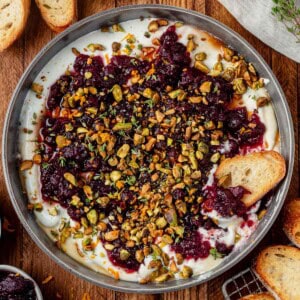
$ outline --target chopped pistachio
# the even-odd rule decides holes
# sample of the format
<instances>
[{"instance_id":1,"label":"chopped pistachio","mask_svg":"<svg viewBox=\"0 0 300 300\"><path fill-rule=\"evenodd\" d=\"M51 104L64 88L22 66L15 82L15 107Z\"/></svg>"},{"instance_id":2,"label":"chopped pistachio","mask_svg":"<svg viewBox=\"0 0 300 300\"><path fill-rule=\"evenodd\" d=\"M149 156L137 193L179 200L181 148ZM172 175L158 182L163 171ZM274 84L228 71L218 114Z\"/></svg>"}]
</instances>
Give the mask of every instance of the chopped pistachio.
<instances>
[{"instance_id":1,"label":"chopped pistachio","mask_svg":"<svg viewBox=\"0 0 300 300\"><path fill-rule=\"evenodd\" d=\"M111 251L116 247L112 244L108 244L107 242L104 246L105 249L109 251Z\"/></svg>"},{"instance_id":2,"label":"chopped pistachio","mask_svg":"<svg viewBox=\"0 0 300 300\"><path fill-rule=\"evenodd\" d=\"M211 81L206 81L202 83L200 87L201 88L199 88L202 93L209 93L211 91L211 87L212 83Z\"/></svg>"},{"instance_id":3,"label":"chopped pistachio","mask_svg":"<svg viewBox=\"0 0 300 300\"><path fill-rule=\"evenodd\" d=\"M70 49L72 50L72 52L75 56L79 56L80 54L80 52L75 48Z\"/></svg>"},{"instance_id":4,"label":"chopped pistachio","mask_svg":"<svg viewBox=\"0 0 300 300\"><path fill-rule=\"evenodd\" d=\"M258 108L261 107L266 106L270 101L271 100L267 97L260 97L256 100L256 104Z\"/></svg>"},{"instance_id":5,"label":"chopped pistachio","mask_svg":"<svg viewBox=\"0 0 300 300\"><path fill-rule=\"evenodd\" d=\"M205 60L207 56L205 52L200 52L195 55L195 60L197 61L201 61Z\"/></svg>"},{"instance_id":6,"label":"chopped pistachio","mask_svg":"<svg viewBox=\"0 0 300 300\"><path fill-rule=\"evenodd\" d=\"M159 25L160 26L167 26L169 23L170 22L166 19L158 19L157 22Z\"/></svg>"},{"instance_id":7,"label":"chopped pistachio","mask_svg":"<svg viewBox=\"0 0 300 300\"><path fill-rule=\"evenodd\" d=\"M136 260L140 263L142 263L144 259L144 254L142 250L137 250L135 254L135 256Z\"/></svg>"},{"instance_id":8,"label":"chopped pistachio","mask_svg":"<svg viewBox=\"0 0 300 300\"><path fill-rule=\"evenodd\" d=\"M67 172L65 173L64 174L64 178L70 183L74 186L77 186L77 181L75 177L72 173Z\"/></svg>"},{"instance_id":9,"label":"chopped pistachio","mask_svg":"<svg viewBox=\"0 0 300 300\"><path fill-rule=\"evenodd\" d=\"M124 158L128 155L130 148L131 147L127 144L123 144L118 150L117 152L117 156L121 158Z\"/></svg>"},{"instance_id":10,"label":"chopped pistachio","mask_svg":"<svg viewBox=\"0 0 300 300\"><path fill-rule=\"evenodd\" d=\"M20 166L20 171L24 171L32 168L33 164L33 161L29 160L26 160L22 161L22 162Z\"/></svg>"},{"instance_id":11,"label":"chopped pistachio","mask_svg":"<svg viewBox=\"0 0 300 300\"><path fill-rule=\"evenodd\" d=\"M245 84L243 79L239 78L233 80L233 88L236 94L243 94L247 91L247 87L246 84Z\"/></svg>"},{"instance_id":12,"label":"chopped pistachio","mask_svg":"<svg viewBox=\"0 0 300 300\"><path fill-rule=\"evenodd\" d=\"M163 274L159 276L154 279L155 282L160 283L167 281L171 276L169 273L164 273L166 274Z\"/></svg>"},{"instance_id":13,"label":"chopped pistachio","mask_svg":"<svg viewBox=\"0 0 300 300\"><path fill-rule=\"evenodd\" d=\"M48 209L48 211L49 215L53 216L57 216L58 215L58 211L56 207L57 206L52 206L52 207Z\"/></svg>"},{"instance_id":14,"label":"chopped pistachio","mask_svg":"<svg viewBox=\"0 0 300 300\"><path fill-rule=\"evenodd\" d=\"M177 90L172 91L168 93L169 97L172 99L176 99L176 98L180 101L184 100L186 96L186 92L185 91L181 89L177 89Z\"/></svg>"},{"instance_id":15,"label":"chopped pistachio","mask_svg":"<svg viewBox=\"0 0 300 300\"><path fill-rule=\"evenodd\" d=\"M190 99L189 100L191 103L198 104L202 102L203 98L202 96L192 96L188 98Z\"/></svg>"},{"instance_id":16,"label":"chopped pistachio","mask_svg":"<svg viewBox=\"0 0 300 300\"><path fill-rule=\"evenodd\" d=\"M162 242L164 242L166 244L172 244L173 242L173 240L170 235L164 234L162 237Z\"/></svg>"},{"instance_id":17,"label":"chopped pistachio","mask_svg":"<svg viewBox=\"0 0 300 300\"><path fill-rule=\"evenodd\" d=\"M112 171L110 174L110 177L113 182L114 182L118 181L121 177L122 175L120 171L114 170L116 171Z\"/></svg>"},{"instance_id":18,"label":"chopped pistachio","mask_svg":"<svg viewBox=\"0 0 300 300\"><path fill-rule=\"evenodd\" d=\"M43 210L43 206L42 203L38 202L40 203L35 203L34 206L34 210L38 211L42 211Z\"/></svg>"},{"instance_id":19,"label":"chopped pistachio","mask_svg":"<svg viewBox=\"0 0 300 300\"><path fill-rule=\"evenodd\" d=\"M153 96L154 95L154 91L149 88L146 88L143 92L143 96L148 99L151 99Z\"/></svg>"},{"instance_id":20,"label":"chopped pistachio","mask_svg":"<svg viewBox=\"0 0 300 300\"><path fill-rule=\"evenodd\" d=\"M87 218L89 222L93 225L95 225L97 223L98 219L98 214L96 210L94 209L90 210L87 214Z\"/></svg>"},{"instance_id":21,"label":"chopped pistachio","mask_svg":"<svg viewBox=\"0 0 300 300\"><path fill-rule=\"evenodd\" d=\"M158 22L156 20L152 20L149 24L148 27L148 31L154 33L152 32L156 32L158 30L159 26Z\"/></svg>"},{"instance_id":22,"label":"chopped pistachio","mask_svg":"<svg viewBox=\"0 0 300 300\"><path fill-rule=\"evenodd\" d=\"M235 75L235 72L233 68L226 68L223 73L222 76L224 79L230 82L234 79Z\"/></svg>"},{"instance_id":23,"label":"chopped pistachio","mask_svg":"<svg viewBox=\"0 0 300 300\"><path fill-rule=\"evenodd\" d=\"M58 147L58 148L62 148L67 146L71 143L70 140L68 140L65 136L59 135L57 136L56 137L56 143Z\"/></svg>"},{"instance_id":24,"label":"chopped pistachio","mask_svg":"<svg viewBox=\"0 0 300 300\"><path fill-rule=\"evenodd\" d=\"M89 72L85 72L84 76L86 79L90 79L93 75L92 73L88 71Z\"/></svg>"},{"instance_id":25,"label":"chopped pistachio","mask_svg":"<svg viewBox=\"0 0 300 300\"><path fill-rule=\"evenodd\" d=\"M120 252L120 259L124 261L125 260L126 260L130 257L130 253L125 249L121 249Z\"/></svg>"},{"instance_id":26,"label":"chopped pistachio","mask_svg":"<svg viewBox=\"0 0 300 300\"><path fill-rule=\"evenodd\" d=\"M118 102L122 101L123 97L122 89L121 89L120 85L116 84L112 87L112 92L114 99Z\"/></svg>"},{"instance_id":27,"label":"chopped pistachio","mask_svg":"<svg viewBox=\"0 0 300 300\"><path fill-rule=\"evenodd\" d=\"M115 167L113 166L117 166L119 162L117 158L115 157L110 157L108 160L109 165Z\"/></svg>"},{"instance_id":28,"label":"chopped pistachio","mask_svg":"<svg viewBox=\"0 0 300 300\"><path fill-rule=\"evenodd\" d=\"M188 278L189 278L193 275L193 271L192 268L189 267L185 265L186 266L183 266L181 273L180 271L180 276L185 279Z\"/></svg>"},{"instance_id":29,"label":"chopped pistachio","mask_svg":"<svg viewBox=\"0 0 300 300\"><path fill-rule=\"evenodd\" d=\"M111 230L113 231L106 232L104 236L105 240L108 241L113 241L119 238L119 230Z\"/></svg>"},{"instance_id":30,"label":"chopped pistachio","mask_svg":"<svg viewBox=\"0 0 300 300\"><path fill-rule=\"evenodd\" d=\"M32 91L34 91L36 94L41 95L43 91L43 89L44 89L42 85L35 82L33 82L31 87Z\"/></svg>"},{"instance_id":31,"label":"chopped pistachio","mask_svg":"<svg viewBox=\"0 0 300 300\"><path fill-rule=\"evenodd\" d=\"M206 74L209 73L210 70L209 69L202 61L195 61L194 67L202 72Z\"/></svg>"},{"instance_id":32,"label":"chopped pistachio","mask_svg":"<svg viewBox=\"0 0 300 300\"><path fill-rule=\"evenodd\" d=\"M115 24L113 25L112 26L112 30L115 32L125 32L124 28L119 24Z\"/></svg>"},{"instance_id":33,"label":"chopped pistachio","mask_svg":"<svg viewBox=\"0 0 300 300\"><path fill-rule=\"evenodd\" d=\"M226 47L224 47L222 48L223 52L223 56L226 61L231 61L233 54L234 56L234 52L233 50Z\"/></svg>"},{"instance_id":34,"label":"chopped pistachio","mask_svg":"<svg viewBox=\"0 0 300 300\"><path fill-rule=\"evenodd\" d=\"M121 43L115 42L112 43L112 48L113 52L118 52L119 51L121 47Z\"/></svg>"},{"instance_id":35,"label":"chopped pistachio","mask_svg":"<svg viewBox=\"0 0 300 300\"><path fill-rule=\"evenodd\" d=\"M159 123L161 123L163 120L165 116L166 115L158 110L155 112L155 114L156 118Z\"/></svg>"},{"instance_id":36,"label":"chopped pistachio","mask_svg":"<svg viewBox=\"0 0 300 300\"><path fill-rule=\"evenodd\" d=\"M187 47L187 51L190 52L194 51L196 49L198 45L195 43L193 38L192 38L188 40Z\"/></svg>"},{"instance_id":37,"label":"chopped pistachio","mask_svg":"<svg viewBox=\"0 0 300 300\"><path fill-rule=\"evenodd\" d=\"M167 223L166 219L163 217L161 217L157 219L156 222L157 227L162 229L166 227Z\"/></svg>"},{"instance_id":38,"label":"chopped pistachio","mask_svg":"<svg viewBox=\"0 0 300 300\"><path fill-rule=\"evenodd\" d=\"M265 215L267 211L268 210L265 209L261 210L258 214L258 220L261 220Z\"/></svg>"},{"instance_id":39,"label":"chopped pistachio","mask_svg":"<svg viewBox=\"0 0 300 300\"><path fill-rule=\"evenodd\" d=\"M218 163L216 162L220 159L220 155L221 156L219 152L214 153L211 157L210 160L210 161L214 163Z\"/></svg>"},{"instance_id":40,"label":"chopped pistachio","mask_svg":"<svg viewBox=\"0 0 300 300\"><path fill-rule=\"evenodd\" d=\"M98 198L97 198L96 202L100 204L102 207L106 207L110 200L109 197L105 196L103 196Z\"/></svg>"},{"instance_id":41,"label":"chopped pistachio","mask_svg":"<svg viewBox=\"0 0 300 300\"><path fill-rule=\"evenodd\" d=\"M112 129L113 131L126 130L124 131L129 130L132 128L132 123L116 123Z\"/></svg>"},{"instance_id":42,"label":"chopped pistachio","mask_svg":"<svg viewBox=\"0 0 300 300\"><path fill-rule=\"evenodd\" d=\"M96 50L101 51L105 50L105 47L103 45L95 43L92 43L87 46L87 47L91 52L95 52Z\"/></svg>"}]
</instances>

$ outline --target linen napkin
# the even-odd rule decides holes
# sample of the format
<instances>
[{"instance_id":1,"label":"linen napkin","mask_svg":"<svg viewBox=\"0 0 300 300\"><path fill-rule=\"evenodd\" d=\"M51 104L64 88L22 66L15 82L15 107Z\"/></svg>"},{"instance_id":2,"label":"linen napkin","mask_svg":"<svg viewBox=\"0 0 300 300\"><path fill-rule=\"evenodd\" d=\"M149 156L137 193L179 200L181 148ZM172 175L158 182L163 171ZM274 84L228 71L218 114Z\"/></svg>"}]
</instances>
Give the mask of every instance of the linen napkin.
<instances>
[{"instance_id":1,"label":"linen napkin","mask_svg":"<svg viewBox=\"0 0 300 300\"><path fill-rule=\"evenodd\" d=\"M296 43L296 39L292 33L288 32L284 24L276 19L277 18L270 13L274 4L272 0L218 0L237 20L242 26L266 44L281 53L300 64L300 43ZM300 1L299 0L297 4L298 6Z\"/></svg>"}]
</instances>

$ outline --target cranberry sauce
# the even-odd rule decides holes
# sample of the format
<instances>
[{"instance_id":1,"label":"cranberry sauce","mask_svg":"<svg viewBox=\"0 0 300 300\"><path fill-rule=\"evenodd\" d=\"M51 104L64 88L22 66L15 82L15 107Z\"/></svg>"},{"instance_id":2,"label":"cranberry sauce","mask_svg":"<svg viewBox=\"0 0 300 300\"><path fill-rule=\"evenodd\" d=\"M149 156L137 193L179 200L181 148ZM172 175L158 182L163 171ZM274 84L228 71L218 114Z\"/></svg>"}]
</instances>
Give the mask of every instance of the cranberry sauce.
<instances>
[{"instance_id":1,"label":"cranberry sauce","mask_svg":"<svg viewBox=\"0 0 300 300\"><path fill-rule=\"evenodd\" d=\"M34 285L32 281L21 276L16 276L16 274L1 271L0 274L0 299L12 299L10 300L25 299L32 300L36 299L36 294L34 289Z\"/></svg>"},{"instance_id":2,"label":"cranberry sauce","mask_svg":"<svg viewBox=\"0 0 300 300\"><path fill-rule=\"evenodd\" d=\"M186 233L183 239L178 243L176 243L171 247L176 253L180 253L185 259L189 259L194 258L194 259L203 258L201 259L208 257L210 252L211 247L209 242L207 241L203 241L199 232L195 231L191 231L191 232Z\"/></svg>"},{"instance_id":3,"label":"cranberry sauce","mask_svg":"<svg viewBox=\"0 0 300 300\"><path fill-rule=\"evenodd\" d=\"M60 203L67 211L71 218L81 223L88 232L96 232L106 247L109 258L112 263L129 271L137 271L146 255L151 254L151 246L158 237L163 237L175 251L180 253L186 258L204 258L209 255L211 246L201 238L197 231L200 226L207 229L216 226L210 218L203 218L201 210L215 210L225 217L234 215L243 216L247 209L240 200L246 191L239 187L228 189L216 187L209 194L203 190L212 167L225 157L232 157L246 147L261 145L265 129L256 113L249 117L245 106L230 111L229 104L234 94L233 85L220 76L211 76L191 63L191 58L186 46L179 42L175 26L170 26L159 39L160 46L149 55L143 55L139 58L122 55L114 55L108 64L104 64L102 57L81 54L76 57L73 70L59 78L52 86L46 104L47 108L40 132L40 153L42 160L40 168L41 188L43 199ZM221 245L220 252L227 254L230 250ZM227 150L222 152L227 142ZM109 219L109 227L104 223Z\"/></svg>"},{"instance_id":4,"label":"cranberry sauce","mask_svg":"<svg viewBox=\"0 0 300 300\"><path fill-rule=\"evenodd\" d=\"M208 199L203 203L202 207L205 211L209 212L215 209L221 216L225 217L229 217L233 215L236 215L241 217L247 212L247 208L241 200L243 196L249 192L240 186L228 188L228 189L214 185L214 186L210 188L209 193Z\"/></svg>"}]
</instances>

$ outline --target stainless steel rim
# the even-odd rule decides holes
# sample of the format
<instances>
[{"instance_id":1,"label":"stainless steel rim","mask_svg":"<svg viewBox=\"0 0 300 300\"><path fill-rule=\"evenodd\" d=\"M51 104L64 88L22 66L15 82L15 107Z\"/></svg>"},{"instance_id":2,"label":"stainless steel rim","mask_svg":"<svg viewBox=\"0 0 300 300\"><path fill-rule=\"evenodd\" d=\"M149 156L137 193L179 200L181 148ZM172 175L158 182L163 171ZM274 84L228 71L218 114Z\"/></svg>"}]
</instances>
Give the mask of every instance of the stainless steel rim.
<instances>
[{"instance_id":1,"label":"stainless steel rim","mask_svg":"<svg viewBox=\"0 0 300 300\"><path fill-rule=\"evenodd\" d=\"M252 46L236 33L221 23L209 17L196 12L176 7L161 5L135 5L131 6L126 6L102 12L82 20L72 26L49 42L39 53L31 63L20 80L13 95L7 111L3 132L2 155L2 160L6 185L14 208L20 220L28 233L39 247L58 264L74 274L97 285L117 291L139 293L157 293L168 292L191 287L216 277L228 270L236 264L249 253L258 244L268 231L274 222L280 211L285 199L291 179L294 161L294 143L293 126L291 116L288 105L283 92L277 80L268 65ZM37 65L44 65L51 57L51 53L57 44L62 43L65 45L78 38L78 36L71 39L70 34L76 35L76 31L79 31L86 26L94 22L98 23L102 20L111 20L114 22L118 20L118 16L123 16L122 22L126 15L134 12L137 16L141 15L166 16L170 15L173 19L181 16L186 18L191 17L207 23L211 28L216 28L226 34L232 39L236 39L241 46L248 51L261 67L274 84L274 92L279 99L277 104L281 108L276 110L276 116L279 112L285 123L282 129L286 131L285 144L285 156L287 160L288 172L277 193L275 201L270 215L266 217L264 222L260 227L260 232L256 234L253 240L250 239L247 245L243 251L237 251L233 257L231 256L221 268L217 268L213 270L187 280L173 281L158 285L154 284L142 285L135 283L123 281L115 281L105 275L99 274L89 270L70 260L65 254L53 253L51 246L40 236L36 233L33 217L29 217L28 213L20 203L18 196L20 186L16 174L16 158L13 153L15 140L11 141L10 136L14 134L12 130L14 127L13 120L16 120L16 107L22 106L23 100L20 100L20 95L28 86L29 77L34 78L40 69Z\"/></svg>"}]
</instances>

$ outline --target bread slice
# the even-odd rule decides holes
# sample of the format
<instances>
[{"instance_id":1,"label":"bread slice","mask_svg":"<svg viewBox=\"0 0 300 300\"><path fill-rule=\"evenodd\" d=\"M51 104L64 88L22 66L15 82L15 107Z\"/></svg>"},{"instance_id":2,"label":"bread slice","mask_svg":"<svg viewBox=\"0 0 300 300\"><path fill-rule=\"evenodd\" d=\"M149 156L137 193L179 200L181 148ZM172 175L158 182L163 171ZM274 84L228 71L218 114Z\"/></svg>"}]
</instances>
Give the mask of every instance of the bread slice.
<instances>
[{"instance_id":1,"label":"bread slice","mask_svg":"<svg viewBox=\"0 0 300 300\"><path fill-rule=\"evenodd\" d=\"M300 300L300 250L295 247L280 245L276 246L270 246L263 250L258 256L253 270L266 286L271 293L283 300Z\"/></svg>"},{"instance_id":2,"label":"bread slice","mask_svg":"<svg viewBox=\"0 0 300 300\"><path fill-rule=\"evenodd\" d=\"M253 294L245 296L239 299L240 300L275 300L275 299L271 294L267 293L259 293L257 294Z\"/></svg>"},{"instance_id":3,"label":"bread slice","mask_svg":"<svg viewBox=\"0 0 300 300\"><path fill-rule=\"evenodd\" d=\"M283 228L285 232L288 237L296 246L300 248L300 198L296 198L298 199L294 199L288 203L287 204L285 210L284 223Z\"/></svg>"},{"instance_id":4,"label":"bread slice","mask_svg":"<svg viewBox=\"0 0 300 300\"><path fill-rule=\"evenodd\" d=\"M30 9L30 0L1 0L0 3L0 52L8 48L13 42L19 38L24 30L28 17Z\"/></svg>"},{"instance_id":5,"label":"bread slice","mask_svg":"<svg viewBox=\"0 0 300 300\"><path fill-rule=\"evenodd\" d=\"M216 171L216 177L220 182L223 181L223 187L229 187L242 186L251 193L245 194L242 200L248 208L260 199L280 182L283 178L285 176L286 170L284 158L277 151L263 151L261 152L255 152L242 156L238 155L232 158L225 159L221 163Z\"/></svg>"},{"instance_id":6,"label":"bread slice","mask_svg":"<svg viewBox=\"0 0 300 300\"><path fill-rule=\"evenodd\" d=\"M36 0L36 3L40 11L43 18L47 24L53 31L57 32L61 32L74 22L76 21L77 17L77 0Z\"/></svg>"}]
</instances>

